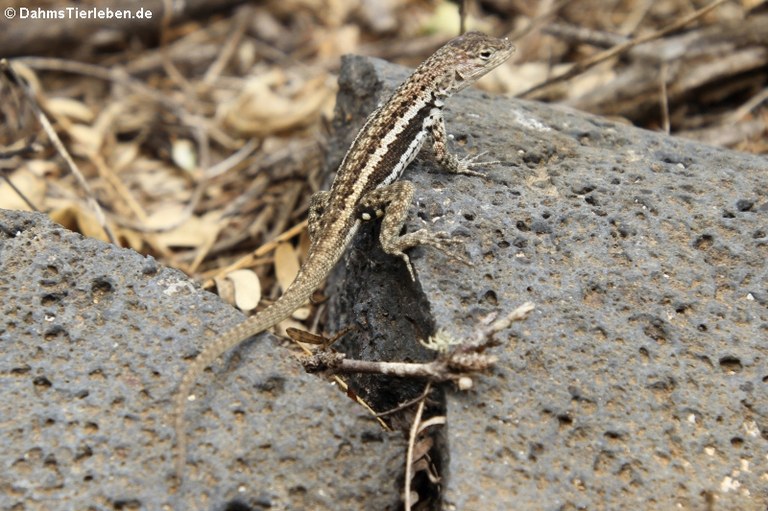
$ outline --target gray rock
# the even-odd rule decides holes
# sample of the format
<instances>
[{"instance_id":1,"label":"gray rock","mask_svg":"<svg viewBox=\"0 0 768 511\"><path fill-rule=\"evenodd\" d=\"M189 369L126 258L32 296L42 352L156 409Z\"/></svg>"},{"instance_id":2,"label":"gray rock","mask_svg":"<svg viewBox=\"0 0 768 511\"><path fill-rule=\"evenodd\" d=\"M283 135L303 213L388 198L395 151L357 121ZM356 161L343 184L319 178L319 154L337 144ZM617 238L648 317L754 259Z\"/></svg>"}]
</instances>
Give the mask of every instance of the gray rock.
<instances>
[{"instance_id":1,"label":"gray rock","mask_svg":"<svg viewBox=\"0 0 768 511\"><path fill-rule=\"evenodd\" d=\"M474 390L462 393L448 388L446 437L436 455L442 467L444 509L476 510L665 509L765 510L768 505L768 161L764 158L701 145L618 124L567 109L468 91L448 101L447 128L454 137L453 150L461 155L487 151L483 159L503 162L487 167L487 179L444 174L428 157L415 161L404 176L418 187L407 230L429 227L461 237L474 266L467 267L428 247L412 252L419 282L411 283L400 261L384 255L376 244L376 226L364 228L340 267L329 307L329 328L357 327L342 343L349 356L400 360L427 357L414 341L439 327L467 337L490 312L506 313L527 300L538 304L531 318L498 336L507 342L493 352L501 359L491 373L476 377ZM335 127L339 133L333 157L336 163L369 110L406 75L403 70L373 59L351 58L343 66ZM422 384L363 381L357 389L388 405L419 390Z\"/></svg>"},{"instance_id":2,"label":"gray rock","mask_svg":"<svg viewBox=\"0 0 768 511\"><path fill-rule=\"evenodd\" d=\"M433 457L443 477L443 509L675 509L764 510L768 501L768 288L768 163L765 159L684 142L566 110L467 91L449 102L448 129L458 153L488 152L485 158L504 162L488 168L488 179L441 174L428 158L415 163L406 175L418 188L409 230L425 226L461 237L474 266L469 268L430 248L412 251L419 281L412 283L402 264L379 250L375 225L365 228L337 271L331 289L329 325L357 327L344 346L349 354L367 357L422 360L433 356L414 341L440 327L466 337L489 312L507 312L526 300L538 303L532 317L499 336L507 344L494 350L500 364L465 394L449 388L436 409L449 419ZM384 434L365 412L320 379L305 375L287 348L266 334L228 354L201 378L187 412L191 459L182 493L172 495L170 401L187 362L218 332L242 319L236 311L196 287L180 272L159 268L152 259L67 232L39 215L2 211L0 215L0 401L0 509L392 509L398 507L403 445L398 434ZM381 93L391 90L408 72L372 59L347 58L342 75L332 167ZM361 387L385 407L421 390L421 382L389 382L386 389L371 379Z\"/></svg>"},{"instance_id":3,"label":"gray rock","mask_svg":"<svg viewBox=\"0 0 768 511\"><path fill-rule=\"evenodd\" d=\"M212 294L200 290L181 272L159 267L153 259L66 231L41 215L0 210L0 380L0 439L0 510L204 509L362 509L361 501L378 509L394 509L400 499L395 481L401 465L402 439L396 434L385 434L366 412L323 380L304 373L291 351L267 334L233 351L201 378L187 412L190 458L182 492L172 494L172 447L171 400L188 361L219 331L242 320L242 316Z\"/></svg>"}]
</instances>

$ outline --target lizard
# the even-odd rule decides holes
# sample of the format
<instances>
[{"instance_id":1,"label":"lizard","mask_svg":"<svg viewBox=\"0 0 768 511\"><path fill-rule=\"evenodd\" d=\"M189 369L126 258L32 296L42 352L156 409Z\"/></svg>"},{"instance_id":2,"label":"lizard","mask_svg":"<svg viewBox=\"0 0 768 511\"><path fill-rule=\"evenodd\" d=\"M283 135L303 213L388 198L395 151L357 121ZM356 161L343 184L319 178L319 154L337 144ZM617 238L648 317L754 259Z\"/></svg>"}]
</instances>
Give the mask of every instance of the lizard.
<instances>
[{"instance_id":1,"label":"lizard","mask_svg":"<svg viewBox=\"0 0 768 511\"><path fill-rule=\"evenodd\" d=\"M446 130L442 110L448 97L466 88L508 59L515 49L510 41L475 32L468 32L447 42L417 68L393 93L388 99L370 114L342 160L329 191L316 192L309 201L309 251L295 279L273 304L221 334L199 354L187 369L178 387L174 403L174 425L176 437L176 477L181 481L186 458L186 443L184 413L194 383L203 370L224 353L252 336L271 328L309 301L314 291L322 285L363 222L381 217L380 243L385 253L399 257L404 261L413 280L415 276L410 260L405 251L418 245L430 245L442 250L455 241L443 232L430 233L426 228L400 235L415 191L411 181L397 180L419 151L429 134L432 138L434 155L438 164L450 173L480 175L470 167L489 163L475 163L473 158L461 160L448 151Z\"/></svg>"}]
</instances>

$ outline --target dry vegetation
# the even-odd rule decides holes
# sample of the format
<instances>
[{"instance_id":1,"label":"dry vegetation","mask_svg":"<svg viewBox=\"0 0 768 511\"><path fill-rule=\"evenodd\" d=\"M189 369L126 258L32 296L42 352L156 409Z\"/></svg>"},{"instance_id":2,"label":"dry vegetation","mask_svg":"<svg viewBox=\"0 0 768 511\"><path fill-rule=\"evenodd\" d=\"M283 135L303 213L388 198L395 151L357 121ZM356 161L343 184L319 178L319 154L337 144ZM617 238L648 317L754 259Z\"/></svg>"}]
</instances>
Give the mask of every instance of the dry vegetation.
<instances>
[{"instance_id":1,"label":"dry vegetation","mask_svg":"<svg viewBox=\"0 0 768 511\"><path fill-rule=\"evenodd\" d=\"M391 0L287 0L256 2L188 0L183 11L164 17L163 1L87 0L77 5L95 5L112 9L144 7L156 16L151 20L8 20L0 37L1 56L9 59L0 82L0 173L0 208L41 210L68 228L149 254L192 275L208 287L235 290L240 307L249 311L259 300L259 283L274 293L293 277L307 241L303 222L310 194L320 188L326 130L335 99L335 76L343 53L363 53L414 66L459 30L459 6L450 2ZM512 60L481 84L496 92L561 103L642 126L754 153L767 153L768 93L768 10L762 1L614 0L539 1L479 0L467 3L467 28L513 37L518 50ZM15 9L60 6L56 1L10 1Z\"/></svg>"}]
</instances>

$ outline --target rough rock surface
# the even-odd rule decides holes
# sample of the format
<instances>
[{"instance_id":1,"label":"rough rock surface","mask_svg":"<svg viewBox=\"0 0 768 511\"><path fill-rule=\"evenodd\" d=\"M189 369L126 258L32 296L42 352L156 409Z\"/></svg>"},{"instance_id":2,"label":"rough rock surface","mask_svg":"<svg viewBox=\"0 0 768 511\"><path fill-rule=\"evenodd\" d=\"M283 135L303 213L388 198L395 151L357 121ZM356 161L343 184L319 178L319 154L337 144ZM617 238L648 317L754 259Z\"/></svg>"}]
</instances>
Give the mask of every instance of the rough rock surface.
<instances>
[{"instance_id":1,"label":"rough rock surface","mask_svg":"<svg viewBox=\"0 0 768 511\"><path fill-rule=\"evenodd\" d=\"M494 350L501 360L490 374L477 377L473 391L447 393L447 441L442 445L443 509L474 510L676 509L765 510L768 506L768 160L664 136L565 109L468 91L448 101L447 129L454 137L453 150L461 155L487 151L483 159L503 162L487 167L487 179L443 174L426 155L404 174L418 187L407 230L429 227L462 238L474 266L467 267L430 248L416 249L412 255L419 281L412 284L401 263L376 249L376 226L364 229L340 269L329 310L330 328L357 327L343 344L349 356L396 359L420 357L414 339L439 327L466 336L489 312L508 312L527 300L538 305L530 319L500 336L507 344ZM345 61L338 100L336 160L376 101L405 76L403 70L372 59L353 58ZM389 400L396 383L389 382L383 392Z\"/></svg>"},{"instance_id":2,"label":"rough rock surface","mask_svg":"<svg viewBox=\"0 0 768 511\"><path fill-rule=\"evenodd\" d=\"M449 388L445 400L448 425L436 457L443 476L443 508L463 510L674 509L765 510L768 500L768 166L767 160L681 141L565 110L468 91L449 101L448 126L458 154L489 151L485 158L504 162L487 168L488 179L445 175L427 158L414 164L405 176L418 186L409 230L425 226L462 237L474 267L465 266L429 248L412 252L419 280L412 284L402 265L377 249L375 225L364 230L337 273L329 319L333 327L355 326L359 352L371 357L422 359L431 355L413 341L440 327L465 336L488 312L507 312L528 299L538 304L531 318L499 336L508 342L494 351L501 361L491 373L475 378L475 389L461 394ZM188 359L218 332L242 318L231 308L193 286L182 273L159 268L152 259L67 232L39 215L2 211L0 215L0 437L0 510L116 509L396 509L404 445L396 434L386 434L359 408L321 380L304 374L288 350L267 335L232 352L201 378L187 412L191 454L181 494L171 494L169 403ZM336 161L379 96L404 77L405 71L374 60L353 58L344 63L337 121ZM406 395L421 387L399 383ZM398 399L384 391L384 402Z\"/></svg>"},{"instance_id":3,"label":"rough rock surface","mask_svg":"<svg viewBox=\"0 0 768 511\"><path fill-rule=\"evenodd\" d=\"M182 272L159 267L153 259L71 233L41 215L0 210L0 439L0 511L129 510L363 509L359 502L369 502L373 509L394 509L399 500L395 477L401 465L402 442L399 436L384 433L369 414L323 380L305 374L291 352L267 334L233 351L202 377L187 411L190 459L182 492L171 494L171 399L187 363L216 332L242 320L242 316L215 296L196 288Z\"/></svg>"}]
</instances>

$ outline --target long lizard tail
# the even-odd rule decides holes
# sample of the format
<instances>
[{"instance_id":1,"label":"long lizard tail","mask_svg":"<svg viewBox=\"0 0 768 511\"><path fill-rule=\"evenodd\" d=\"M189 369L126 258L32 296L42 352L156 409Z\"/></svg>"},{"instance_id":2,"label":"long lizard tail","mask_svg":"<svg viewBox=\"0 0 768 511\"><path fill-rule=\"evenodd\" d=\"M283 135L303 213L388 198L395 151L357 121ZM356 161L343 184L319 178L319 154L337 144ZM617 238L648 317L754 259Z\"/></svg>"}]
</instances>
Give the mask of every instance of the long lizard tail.
<instances>
[{"instance_id":1,"label":"long lizard tail","mask_svg":"<svg viewBox=\"0 0 768 511\"><path fill-rule=\"evenodd\" d=\"M183 473L186 461L186 452L187 444L186 440L184 415L186 402L197 379L202 372L221 355L250 337L259 333L263 332L289 316L293 311L307 302L315 287L309 283L301 282L301 276L295 281L277 301L262 311L235 326L221 335L203 350L188 368L181 381L175 398L174 409L174 426L176 437L176 453L175 462L176 476L180 487L183 477Z\"/></svg>"}]
</instances>

